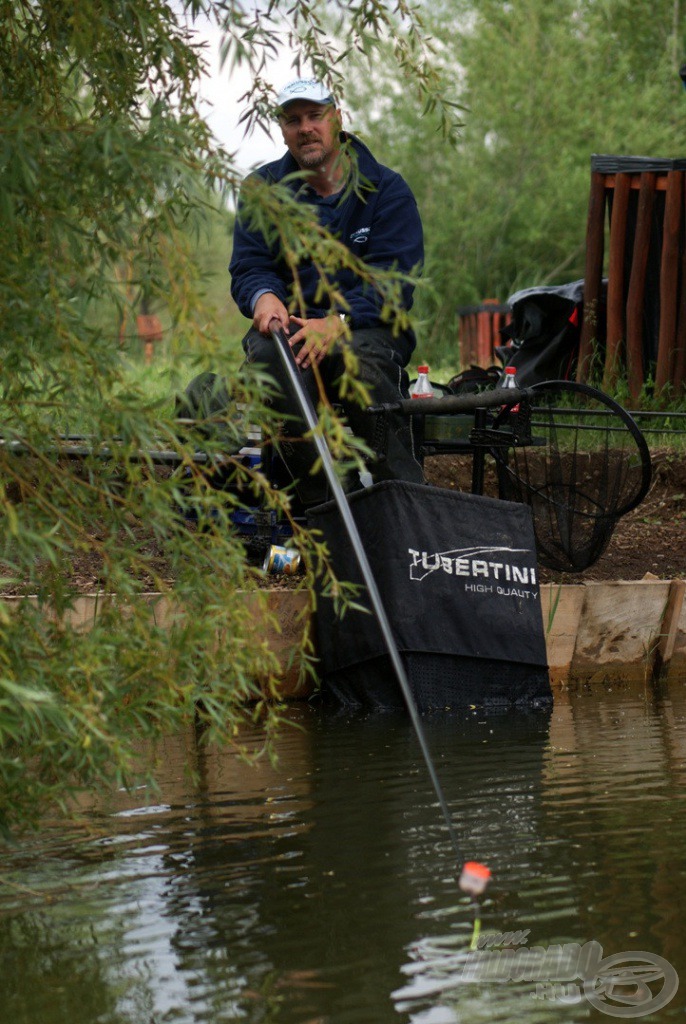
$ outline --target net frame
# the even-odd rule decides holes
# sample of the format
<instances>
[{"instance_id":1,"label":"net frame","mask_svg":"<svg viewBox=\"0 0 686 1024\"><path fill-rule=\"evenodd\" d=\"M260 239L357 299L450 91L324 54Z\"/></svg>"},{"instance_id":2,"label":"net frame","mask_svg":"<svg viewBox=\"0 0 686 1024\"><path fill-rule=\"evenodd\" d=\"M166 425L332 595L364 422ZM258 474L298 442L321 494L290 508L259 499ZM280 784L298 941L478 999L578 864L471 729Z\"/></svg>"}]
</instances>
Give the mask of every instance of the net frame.
<instances>
[{"instance_id":1,"label":"net frame","mask_svg":"<svg viewBox=\"0 0 686 1024\"><path fill-rule=\"evenodd\" d=\"M643 434L629 413L605 393L589 385L570 381L548 381L531 386L531 412L532 446L491 450L497 467L500 498L528 504L532 508L539 563L556 571L579 573L593 565L605 551L618 521L640 503L649 489L652 477L650 453ZM496 418L497 426L506 426L510 411L505 411Z\"/></svg>"}]
</instances>

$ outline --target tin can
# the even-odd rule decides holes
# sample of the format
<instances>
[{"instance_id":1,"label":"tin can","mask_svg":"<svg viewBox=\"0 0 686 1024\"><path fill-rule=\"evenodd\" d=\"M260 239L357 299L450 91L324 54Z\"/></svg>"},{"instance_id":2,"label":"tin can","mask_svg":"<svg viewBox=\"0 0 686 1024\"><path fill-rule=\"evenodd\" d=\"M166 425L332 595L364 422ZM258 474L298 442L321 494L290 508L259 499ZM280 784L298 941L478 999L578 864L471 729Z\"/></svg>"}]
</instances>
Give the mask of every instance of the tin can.
<instances>
[{"instance_id":1,"label":"tin can","mask_svg":"<svg viewBox=\"0 0 686 1024\"><path fill-rule=\"evenodd\" d=\"M295 575L299 568L300 564L300 553L295 549L277 545L271 545L266 555L263 566L263 570L269 573L289 575Z\"/></svg>"},{"instance_id":2,"label":"tin can","mask_svg":"<svg viewBox=\"0 0 686 1024\"><path fill-rule=\"evenodd\" d=\"M249 469L257 469L261 468L261 447L242 447L238 453L238 458L240 458L243 465Z\"/></svg>"}]
</instances>

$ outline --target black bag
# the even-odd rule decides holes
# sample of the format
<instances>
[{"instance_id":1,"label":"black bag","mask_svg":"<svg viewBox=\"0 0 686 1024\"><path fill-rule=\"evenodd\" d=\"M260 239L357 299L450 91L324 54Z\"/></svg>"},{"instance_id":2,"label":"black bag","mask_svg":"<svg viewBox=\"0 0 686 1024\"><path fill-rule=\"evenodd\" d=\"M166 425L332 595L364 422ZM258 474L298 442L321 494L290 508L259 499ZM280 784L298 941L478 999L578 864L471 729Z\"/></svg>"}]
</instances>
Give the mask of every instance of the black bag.
<instances>
[{"instance_id":1,"label":"black bag","mask_svg":"<svg viewBox=\"0 0 686 1024\"><path fill-rule=\"evenodd\" d=\"M508 301L512 309L512 322L499 332L504 341L512 341L513 345L497 347L495 351L505 366L516 366L518 386L526 387L548 380L571 380L575 375L583 313L583 280L566 285L523 289L511 296Z\"/></svg>"},{"instance_id":2,"label":"black bag","mask_svg":"<svg viewBox=\"0 0 686 1024\"><path fill-rule=\"evenodd\" d=\"M455 395L475 394L497 387L503 370L496 366L484 368L472 364L469 368L462 371L451 378L447 385L449 393Z\"/></svg>"},{"instance_id":3,"label":"black bag","mask_svg":"<svg viewBox=\"0 0 686 1024\"><path fill-rule=\"evenodd\" d=\"M182 420L186 419L194 421L194 428L200 436L225 444L227 454L234 454L248 443L244 426L226 380L213 372L205 371L192 379L186 388L183 395L177 396L175 403L175 418Z\"/></svg>"},{"instance_id":4,"label":"black bag","mask_svg":"<svg viewBox=\"0 0 686 1024\"><path fill-rule=\"evenodd\" d=\"M541 704L551 699L536 566L536 555L530 510L525 506L469 494L398 481L386 481L349 495L350 506L394 633L419 710L434 708ZM401 708L403 699L392 670L375 616L349 608L341 619L331 598L323 594L321 580L317 580L317 632L324 690L345 704ZM308 512L308 527L322 531L338 578L361 584L358 564L336 505L330 502ZM369 607L368 597L363 591L357 602Z\"/></svg>"}]
</instances>

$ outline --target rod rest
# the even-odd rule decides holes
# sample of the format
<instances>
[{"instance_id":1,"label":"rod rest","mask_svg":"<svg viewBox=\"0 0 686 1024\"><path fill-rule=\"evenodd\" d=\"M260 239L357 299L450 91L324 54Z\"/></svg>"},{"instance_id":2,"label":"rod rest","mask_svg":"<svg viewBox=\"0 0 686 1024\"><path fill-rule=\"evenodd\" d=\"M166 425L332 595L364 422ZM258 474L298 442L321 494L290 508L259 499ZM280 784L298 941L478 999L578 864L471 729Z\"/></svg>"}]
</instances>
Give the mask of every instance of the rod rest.
<instances>
[{"instance_id":1,"label":"rod rest","mask_svg":"<svg viewBox=\"0 0 686 1024\"><path fill-rule=\"evenodd\" d=\"M366 412L373 414L399 413L405 416L420 417L428 415L447 415L473 412L478 409L487 409L505 406L510 407L522 402L532 402L535 393L531 389L523 388L507 389L500 388L475 394L460 395L450 395L439 398L405 399L369 407Z\"/></svg>"}]
</instances>

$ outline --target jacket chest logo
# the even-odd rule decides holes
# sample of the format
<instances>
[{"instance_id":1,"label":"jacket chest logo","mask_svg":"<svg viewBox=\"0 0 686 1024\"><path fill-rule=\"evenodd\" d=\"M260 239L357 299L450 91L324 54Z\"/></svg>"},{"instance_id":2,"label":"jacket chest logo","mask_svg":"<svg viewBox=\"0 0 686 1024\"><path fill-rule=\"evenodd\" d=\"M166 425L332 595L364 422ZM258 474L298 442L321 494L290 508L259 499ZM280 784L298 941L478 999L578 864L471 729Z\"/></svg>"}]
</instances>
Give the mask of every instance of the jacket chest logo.
<instances>
[{"instance_id":1,"label":"jacket chest logo","mask_svg":"<svg viewBox=\"0 0 686 1024\"><path fill-rule=\"evenodd\" d=\"M360 244L364 243L368 240L370 232L370 227L363 227L357 229L350 234L349 239L351 244Z\"/></svg>"}]
</instances>

